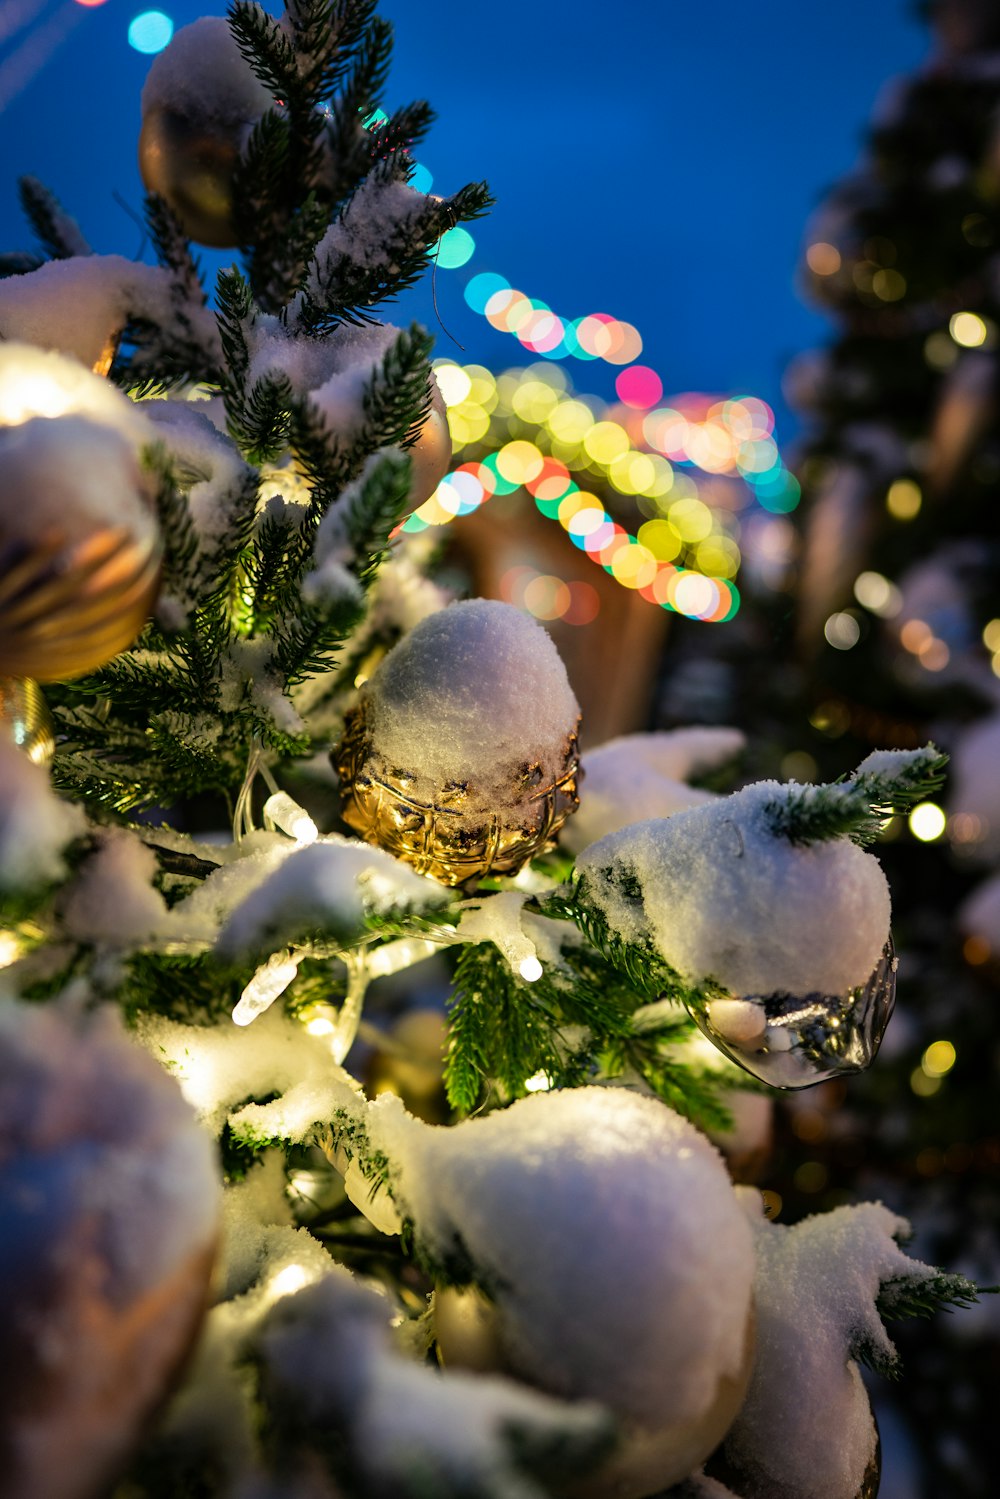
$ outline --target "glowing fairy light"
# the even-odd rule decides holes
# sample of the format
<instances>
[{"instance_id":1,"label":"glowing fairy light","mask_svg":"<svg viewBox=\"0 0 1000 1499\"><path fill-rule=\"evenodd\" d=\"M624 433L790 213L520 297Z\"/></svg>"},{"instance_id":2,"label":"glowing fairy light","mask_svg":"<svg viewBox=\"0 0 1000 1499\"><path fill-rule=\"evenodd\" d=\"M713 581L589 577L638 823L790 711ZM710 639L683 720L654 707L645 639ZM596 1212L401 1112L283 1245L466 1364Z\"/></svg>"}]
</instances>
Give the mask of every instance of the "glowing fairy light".
<instances>
[{"instance_id":1,"label":"glowing fairy light","mask_svg":"<svg viewBox=\"0 0 1000 1499\"><path fill-rule=\"evenodd\" d=\"M551 1080L545 1072L538 1072L527 1079L524 1085L526 1092L531 1093L551 1090L552 1085Z\"/></svg>"},{"instance_id":2,"label":"glowing fairy light","mask_svg":"<svg viewBox=\"0 0 1000 1499\"><path fill-rule=\"evenodd\" d=\"M297 976L298 960L286 953L279 953L273 955L255 974L244 990L232 1013L233 1022L240 1026L246 1026L263 1013L284 993Z\"/></svg>"},{"instance_id":3,"label":"glowing fairy light","mask_svg":"<svg viewBox=\"0 0 1000 1499\"><path fill-rule=\"evenodd\" d=\"M941 837L946 827L946 815L940 807L930 802L923 802L914 807L909 814L909 826L914 837L923 842L934 842Z\"/></svg>"},{"instance_id":4,"label":"glowing fairy light","mask_svg":"<svg viewBox=\"0 0 1000 1499\"><path fill-rule=\"evenodd\" d=\"M265 826L273 825L300 843L305 844L314 842L318 836L318 827L308 813L285 792L276 792L269 797L263 807Z\"/></svg>"},{"instance_id":5,"label":"glowing fairy light","mask_svg":"<svg viewBox=\"0 0 1000 1499\"><path fill-rule=\"evenodd\" d=\"M522 959L518 965L518 971L521 977L527 982L535 982L541 978L543 973L543 967L537 956L532 955Z\"/></svg>"}]
</instances>

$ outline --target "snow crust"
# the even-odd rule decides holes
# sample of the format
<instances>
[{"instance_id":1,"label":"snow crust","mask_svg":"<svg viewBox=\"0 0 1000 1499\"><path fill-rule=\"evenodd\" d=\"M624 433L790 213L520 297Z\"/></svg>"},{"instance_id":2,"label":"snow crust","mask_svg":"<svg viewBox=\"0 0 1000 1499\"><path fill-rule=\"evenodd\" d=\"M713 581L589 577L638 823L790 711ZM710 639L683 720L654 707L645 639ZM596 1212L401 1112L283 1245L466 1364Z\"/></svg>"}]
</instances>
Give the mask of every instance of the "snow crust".
<instances>
[{"instance_id":1,"label":"snow crust","mask_svg":"<svg viewBox=\"0 0 1000 1499\"><path fill-rule=\"evenodd\" d=\"M712 977L737 996L844 992L866 981L878 961L889 933L890 895L878 861L845 837L798 847L772 832L766 807L790 789L776 782L760 782L705 806L627 827L592 844L577 860L577 870L586 878L588 894L614 928L627 941L651 940L664 959L693 982ZM637 877L642 889L641 902L622 892L621 881Z\"/></svg>"},{"instance_id":2,"label":"snow crust","mask_svg":"<svg viewBox=\"0 0 1000 1499\"><path fill-rule=\"evenodd\" d=\"M876 1435L868 1401L852 1349L866 1342L891 1359L894 1349L874 1306L882 1281L933 1272L900 1251L892 1236L908 1231L908 1224L879 1203L865 1203L813 1216L790 1228L764 1219L760 1193L748 1188L736 1189L754 1229L757 1264L754 1291L757 1314L757 1350L748 1397L725 1442L725 1455L746 1479L745 1499L855 1499L875 1446Z\"/></svg>"},{"instance_id":3,"label":"snow crust","mask_svg":"<svg viewBox=\"0 0 1000 1499\"><path fill-rule=\"evenodd\" d=\"M555 647L542 627L509 604L479 599L454 604L420 622L384 659L363 692L376 751L395 767L416 771L438 783L469 782L475 792L509 801L511 770L537 761L544 774L554 775L562 768L567 738L576 729L580 710Z\"/></svg>"},{"instance_id":4,"label":"snow crust","mask_svg":"<svg viewBox=\"0 0 1000 1499\"><path fill-rule=\"evenodd\" d=\"M186 485L188 506L194 526L202 540L210 543L223 541L240 517L241 502L245 503L245 487L252 473L233 441L218 431L206 413L198 408L205 403L167 400L150 400L142 403L142 411L164 445L176 468L179 480Z\"/></svg>"},{"instance_id":5,"label":"snow crust","mask_svg":"<svg viewBox=\"0 0 1000 1499\"><path fill-rule=\"evenodd\" d=\"M225 954L272 949L318 928L335 935L352 936L362 931L367 914L385 915L391 910L422 909L448 898L438 883L418 874L386 852L355 840L328 835L290 853L234 910L219 934L218 949Z\"/></svg>"},{"instance_id":6,"label":"snow crust","mask_svg":"<svg viewBox=\"0 0 1000 1499\"><path fill-rule=\"evenodd\" d=\"M343 324L323 339L294 333L276 316L262 315L246 331L250 359L247 380L248 388L261 378L285 376L295 392L308 396L309 401L323 419L335 439L350 440L365 423L364 395L401 330L387 324L372 324L359 327Z\"/></svg>"},{"instance_id":7,"label":"snow crust","mask_svg":"<svg viewBox=\"0 0 1000 1499\"><path fill-rule=\"evenodd\" d=\"M66 870L61 851L74 839L83 836L87 829L86 818L81 807L63 800L53 791L47 771L30 760L23 750L10 743L0 741L0 889L12 892L34 888L63 878Z\"/></svg>"},{"instance_id":8,"label":"snow crust","mask_svg":"<svg viewBox=\"0 0 1000 1499\"><path fill-rule=\"evenodd\" d=\"M273 105L273 98L242 56L225 17L203 17L176 31L170 42L152 61L141 95L143 116L155 109L167 109L202 122L234 125L253 122Z\"/></svg>"},{"instance_id":9,"label":"snow crust","mask_svg":"<svg viewBox=\"0 0 1000 1499\"><path fill-rule=\"evenodd\" d=\"M741 751L746 739L737 729L693 726L668 732L633 734L617 738L583 754L581 762L583 777L580 807L568 823L559 841L576 853L598 839L633 822L662 817L715 800L713 793L684 784L690 777L724 763Z\"/></svg>"},{"instance_id":10,"label":"snow crust","mask_svg":"<svg viewBox=\"0 0 1000 1499\"><path fill-rule=\"evenodd\" d=\"M110 829L101 831L98 851L87 860L69 888L63 907L63 924L67 935L85 943L124 947L145 942L169 929L169 914L162 896L151 885L158 868L156 856L139 838L123 829Z\"/></svg>"},{"instance_id":11,"label":"snow crust","mask_svg":"<svg viewBox=\"0 0 1000 1499\"><path fill-rule=\"evenodd\" d=\"M16 340L74 357L90 369L97 363L111 338L120 332L132 316L163 326L172 323L174 284L170 271L112 255L79 256L49 261L29 273L0 280L0 333L5 340Z\"/></svg>"},{"instance_id":12,"label":"snow crust","mask_svg":"<svg viewBox=\"0 0 1000 1499\"><path fill-rule=\"evenodd\" d=\"M497 1303L503 1350L512 1369L558 1396L601 1400L619 1415L656 1427L667 1421L695 1419L713 1402L720 1377L737 1375L741 1363L753 1275L752 1241L719 1154L700 1133L659 1102L619 1089L589 1088L534 1094L499 1112L447 1128L424 1126L407 1115L398 1099L384 1094L367 1110L371 1144L389 1155L393 1196L431 1258L447 1264L459 1242L469 1254L475 1280Z\"/></svg>"},{"instance_id":13,"label":"snow crust","mask_svg":"<svg viewBox=\"0 0 1000 1499\"><path fill-rule=\"evenodd\" d=\"M322 298L324 284L337 275L340 266L346 261L369 268L381 268L390 273L394 269L397 252L394 246L413 238L419 218L427 211L428 196L400 181L384 182L370 175L360 186L339 218L331 224L317 246L314 266L310 276L310 289L314 296Z\"/></svg>"}]
</instances>

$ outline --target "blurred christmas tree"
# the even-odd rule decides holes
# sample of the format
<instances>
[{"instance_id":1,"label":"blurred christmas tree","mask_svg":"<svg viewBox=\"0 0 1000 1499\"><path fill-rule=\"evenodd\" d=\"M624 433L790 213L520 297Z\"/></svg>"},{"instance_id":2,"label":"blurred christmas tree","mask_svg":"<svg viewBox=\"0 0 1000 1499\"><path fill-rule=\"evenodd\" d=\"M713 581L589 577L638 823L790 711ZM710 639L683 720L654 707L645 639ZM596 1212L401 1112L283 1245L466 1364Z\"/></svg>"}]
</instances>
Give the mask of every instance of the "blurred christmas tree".
<instances>
[{"instance_id":1,"label":"blurred christmas tree","mask_svg":"<svg viewBox=\"0 0 1000 1499\"><path fill-rule=\"evenodd\" d=\"M578 704L556 650L539 625L505 602L453 602L424 575L421 540L389 541L447 470L451 449L425 332L379 323L372 310L421 273L442 233L488 206L481 184L439 200L413 188L411 146L430 123L426 105L378 113L391 38L370 0L294 0L278 19L244 0L184 29L150 69L140 147L156 266L96 255L50 193L29 178L22 194L43 253L5 256L0 283L0 874L4 995L0 1004L0 1193L3 1197L0 1488L19 1499L340 1499L536 1499L558 1493L637 1499L660 1492L747 1499L857 1499L878 1487L878 1440L858 1364L893 1374L898 1359L883 1322L974 1299L973 1284L904 1254L905 1221L876 1203L854 1205L790 1228L767 1221L760 1193L734 1187L704 1129L733 1151L741 1088L798 1088L869 1065L891 1012L895 983L887 880L868 848L883 822L936 792L943 762L934 747L874 752L836 785L756 783L724 798L690 783L731 756L740 736L703 729L628 737L594 751L579 813ZM428 961L449 999L436 1013L396 1013L389 981ZM187 237L242 250L210 308Z\"/></svg>"}]
</instances>

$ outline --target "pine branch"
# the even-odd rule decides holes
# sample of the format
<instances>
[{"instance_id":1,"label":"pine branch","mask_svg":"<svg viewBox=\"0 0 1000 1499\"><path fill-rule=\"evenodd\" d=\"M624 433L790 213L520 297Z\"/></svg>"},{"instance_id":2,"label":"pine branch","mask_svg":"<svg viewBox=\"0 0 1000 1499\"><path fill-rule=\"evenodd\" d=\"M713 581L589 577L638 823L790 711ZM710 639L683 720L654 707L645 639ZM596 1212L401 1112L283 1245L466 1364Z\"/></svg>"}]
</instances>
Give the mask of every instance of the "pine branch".
<instances>
[{"instance_id":1,"label":"pine branch","mask_svg":"<svg viewBox=\"0 0 1000 1499\"><path fill-rule=\"evenodd\" d=\"M155 194L149 194L145 202L145 221L159 263L171 272L176 283L187 295L199 298L204 305L205 298L199 263L192 253L188 239L166 201Z\"/></svg>"},{"instance_id":2,"label":"pine branch","mask_svg":"<svg viewBox=\"0 0 1000 1499\"><path fill-rule=\"evenodd\" d=\"M90 255L92 251L75 220L65 213L54 194L33 176L24 176L19 179L18 187L21 205L33 228L36 236L49 258L59 259Z\"/></svg>"},{"instance_id":3,"label":"pine branch","mask_svg":"<svg viewBox=\"0 0 1000 1499\"><path fill-rule=\"evenodd\" d=\"M349 507L345 520L347 538L355 557L354 570L363 586L367 587L376 575L386 552L389 536L406 513L409 504L411 463L406 459L387 454L376 466L360 486Z\"/></svg>"},{"instance_id":4,"label":"pine branch","mask_svg":"<svg viewBox=\"0 0 1000 1499\"><path fill-rule=\"evenodd\" d=\"M237 0L228 7L227 18L231 33L245 61L276 100L286 101L299 90L295 50L279 23L252 0Z\"/></svg>"},{"instance_id":5,"label":"pine branch","mask_svg":"<svg viewBox=\"0 0 1000 1499\"><path fill-rule=\"evenodd\" d=\"M961 1275L938 1270L929 1275L900 1276L881 1284L876 1303L878 1312L883 1321L889 1321L931 1316L940 1311L949 1311L954 1308L963 1309L975 1304L981 1294L998 1294L998 1287L979 1287L976 1283Z\"/></svg>"},{"instance_id":6,"label":"pine branch","mask_svg":"<svg viewBox=\"0 0 1000 1499\"><path fill-rule=\"evenodd\" d=\"M0 279L5 279L13 276L29 274L45 263L44 258L25 252L10 252L0 254Z\"/></svg>"},{"instance_id":7,"label":"pine branch","mask_svg":"<svg viewBox=\"0 0 1000 1499\"><path fill-rule=\"evenodd\" d=\"M456 964L454 990L449 1006L451 1028L445 1072L446 1091L452 1106L467 1113L475 1106L484 1083L494 1078L510 1097L522 1092L527 1079L540 1071L549 1071L559 1065L559 1053L554 1043L552 1018L546 1015L531 987L514 976L501 953L492 943L463 945Z\"/></svg>"},{"instance_id":8,"label":"pine branch","mask_svg":"<svg viewBox=\"0 0 1000 1499\"><path fill-rule=\"evenodd\" d=\"M272 670L284 680L287 689L297 685L311 675L332 670L336 663L338 652L345 639L363 616L363 606L353 599L340 599L325 609L300 601L295 617L276 623L273 629L275 648L269 664Z\"/></svg>"},{"instance_id":9,"label":"pine branch","mask_svg":"<svg viewBox=\"0 0 1000 1499\"><path fill-rule=\"evenodd\" d=\"M904 813L915 803L936 792L942 784L947 757L930 744L918 751L879 751L869 757L848 780L819 786L790 784L764 806L773 833L799 846L847 835L861 845L874 841L886 816Z\"/></svg>"}]
</instances>

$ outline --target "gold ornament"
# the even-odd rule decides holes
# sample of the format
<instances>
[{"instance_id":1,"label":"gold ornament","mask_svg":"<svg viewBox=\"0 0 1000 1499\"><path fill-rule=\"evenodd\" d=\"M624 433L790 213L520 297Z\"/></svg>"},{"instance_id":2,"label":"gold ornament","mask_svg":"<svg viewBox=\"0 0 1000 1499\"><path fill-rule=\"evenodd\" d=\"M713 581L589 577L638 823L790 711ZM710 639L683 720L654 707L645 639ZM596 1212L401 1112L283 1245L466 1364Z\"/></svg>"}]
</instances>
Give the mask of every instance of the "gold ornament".
<instances>
[{"instance_id":1,"label":"gold ornament","mask_svg":"<svg viewBox=\"0 0 1000 1499\"><path fill-rule=\"evenodd\" d=\"M0 677L0 737L20 748L35 764L46 764L51 759L55 748L54 725L39 684L30 678L20 677Z\"/></svg>"},{"instance_id":2,"label":"gold ornament","mask_svg":"<svg viewBox=\"0 0 1000 1499\"><path fill-rule=\"evenodd\" d=\"M52 420L38 418L0 431L0 675L28 677L44 682L77 677L106 663L135 640L150 613L158 588L161 549L159 534L136 455L123 435L84 417L68 416ZM102 495L107 488L119 503L113 507Z\"/></svg>"},{"instance_id":3,"label":"gold ornament","mask_svg":"<svg viewBox=\"0 0 1000 1499\"><path fill-rule=\"evenodd\" d=\"M233 219L233 179L247 122L212 122L194 119L162 106L145 112L139 139L139 169L147 190L164 198L186 234L198 242L214 248L232 248L239 242Z\"/></svg>"},{"instance_id":4,"label":"gold ornament","mask_svg":"<svg viewBox=\"0 0 1000 1499\"><path fill-rule=\"evenodd\" d=\"M579 748L577 732L569 733L562 750L559 774L548 778L539 763L525 763L512 771L508 805L500 806L468 782L454 782L434 788L418 772L391 766L373 743L363 702L346 714L344 735L332 758L340 782L343 820L365 839L444 884L453 886L479 880L487 874L514 875L530 860L551 847L560 828L578 805Z\"/></svg>"},{"instance_id":5,"label":"gold ornament","mask_svg":"<svg viewBox=\"0 0 1000 1499\"><path fill-rule=\"evenodd\" d=\"M453 454L445 401L436 380L432 377L432 401L430 410L413 445L403 450L411 460L411 483L409 499L409 511L417 509L433 494L449 470Z\"/></svg>"}]
</instances>

